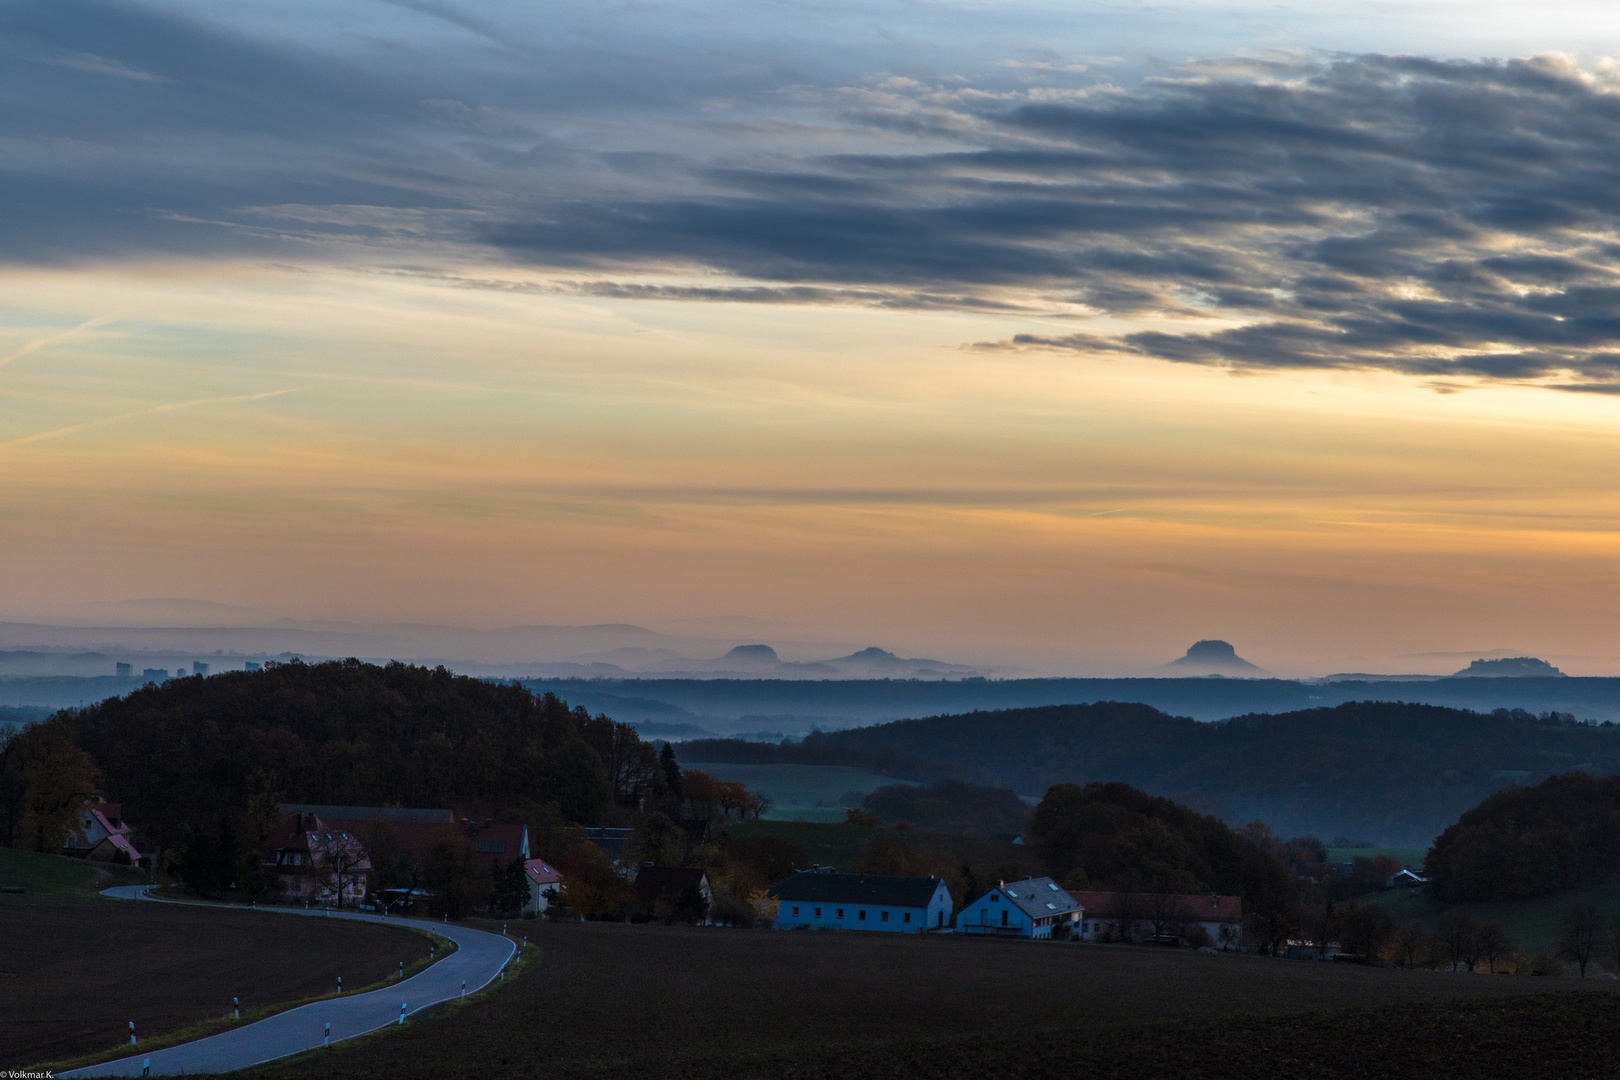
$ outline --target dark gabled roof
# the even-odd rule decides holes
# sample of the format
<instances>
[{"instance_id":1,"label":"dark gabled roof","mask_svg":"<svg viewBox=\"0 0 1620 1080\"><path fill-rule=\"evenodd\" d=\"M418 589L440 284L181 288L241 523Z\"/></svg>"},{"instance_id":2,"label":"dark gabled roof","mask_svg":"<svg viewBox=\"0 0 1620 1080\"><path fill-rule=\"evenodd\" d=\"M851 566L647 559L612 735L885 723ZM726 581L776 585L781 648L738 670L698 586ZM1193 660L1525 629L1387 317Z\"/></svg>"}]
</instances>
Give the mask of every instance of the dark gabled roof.
<instances>
[{"instance_id":1,"label":"dark gabled roof","mask_svg":"<svg viewBox=\"0 0 1620 1080\"><path fill-rule=\"evenodd\" d=\"M1007 899L1033 918L1045 918L1080 910L1082 905L1075 896L1064 890L1048 876L1003 883L999 890Z\"/></svg>"},{"instance_id":2,"label":"dark gabled roof","mask_svg":"<svg viewBox=\"0 0 1620 1080\"><path fill-rule=\"evenodd\" d=\"M347 822L381 820L397 823L431 824L452 824L455 819L454 813L447 809L425 809L390 807L371 807L284 803L279 806L278 812L282 814L312 814L324 820L341 820Z\"/></svg>"},{"instance_id":3,"label":"dark gabled roof","mask_svg":"<svg viewBox=\"0 0 1620 1080\"><path fill-rule=\"evenodd\" d=\"M925 908L931 901L941 882L940 878L928 877L833 873L807 871L798 873L774 886L772 892L780 900L807 902L862 904L881 906Z\"/></svg>"},{"instance_id":4,"label":"dark gabled roof","mask_svg":"<svg viewBox=\"0 0 1620 1080\"><path fill-rule=\"evenodd\" d=\"M690 888L702 889L707 885L706 872L700 868L643 866L638 872L634 885L635 891L642 900L650 903L662 898L675 898Z\"/></svg>"}]
</instances>

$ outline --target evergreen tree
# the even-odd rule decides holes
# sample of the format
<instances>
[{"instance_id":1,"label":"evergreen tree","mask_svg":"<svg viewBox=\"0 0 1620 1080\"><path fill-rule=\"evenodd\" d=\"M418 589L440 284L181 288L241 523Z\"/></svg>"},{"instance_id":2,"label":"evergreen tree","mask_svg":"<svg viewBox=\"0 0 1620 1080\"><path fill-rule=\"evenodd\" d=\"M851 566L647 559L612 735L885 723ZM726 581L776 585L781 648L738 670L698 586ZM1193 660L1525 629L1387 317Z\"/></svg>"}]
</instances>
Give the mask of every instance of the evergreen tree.
<instances>
[{"instance_id":1,"label":"evergreen tree","mask_svg":"<svg viewBox=\"0 0 1620 1080\"><path fill-rule=\"evenodd\" d=\"M681 771L671 744L666 741L659 755L659 762L665 778L666 784L674 798L679 802L683 797Z\"/></svg>"}]
</instances>

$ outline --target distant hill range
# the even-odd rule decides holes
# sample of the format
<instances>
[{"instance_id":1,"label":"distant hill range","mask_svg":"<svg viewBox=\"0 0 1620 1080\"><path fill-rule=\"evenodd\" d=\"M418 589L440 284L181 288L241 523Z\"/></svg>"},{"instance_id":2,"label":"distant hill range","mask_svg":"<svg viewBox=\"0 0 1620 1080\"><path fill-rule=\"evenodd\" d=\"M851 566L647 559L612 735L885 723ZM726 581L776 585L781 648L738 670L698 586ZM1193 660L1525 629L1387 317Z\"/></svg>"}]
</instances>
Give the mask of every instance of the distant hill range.
<instances>
[{"instance_id":1,"label":"distant hill range","mask_svg":"<svg viewBox=\"0 0 1620 1080\"><path fill-rule=\"evenodd\" d=\"M1200 640L1190 647L1184 656L1163 666L1160 670L1170 676L1218 676L1260 678L1269 677L1269 672L1239 657L1230 643L1220 640Z\"/></svg>"},{"instance_id":2,"label":"distant hill range","mask_svg":"<svg viewBox=\"0 0 1620 1080\"><path fill-rule=\"evenodd\" d=\"M1139 704L1104 702L931 717L813 735L798 744L777 745L725 740L693 741L680 748L683 761L740 761L863 766L921 782L950 777L1038 796L1057 781L1120 780L1215 815L1236 826L1261 818L1281 834L1347 835L1394 846L1426 846L1464 811L1495 790L1579 769L1601 776L1620 771L1620 727L1579 724L1569 714L1536 715L1521 709L1484 713L1425 705L1368 702L1202 723Z\"/></svg>"},{"instance_id":3,"label":"distant hill range","mask_svg":"<svg viewBox=\"0 0 1620 1080\"><path fill-rule=\"evenodd\" d=\"M1494 659L1476 659L1466 668L1455 673L1453 677L1523 678L1567 677L1562 671L1546 661L1529 657Z\"/></svg>"}]
</instances>

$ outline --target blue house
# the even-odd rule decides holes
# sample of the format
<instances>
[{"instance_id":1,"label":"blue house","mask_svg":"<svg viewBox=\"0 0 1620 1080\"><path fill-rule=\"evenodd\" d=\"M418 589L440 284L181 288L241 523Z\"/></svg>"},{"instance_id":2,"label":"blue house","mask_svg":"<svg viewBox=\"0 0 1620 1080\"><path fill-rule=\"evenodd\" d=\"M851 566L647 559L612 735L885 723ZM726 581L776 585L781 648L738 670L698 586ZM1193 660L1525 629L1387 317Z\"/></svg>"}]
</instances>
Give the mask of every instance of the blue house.
<instances>
[{"instance_id":1,"label":"blue house","mask_svg":"<svg viewBox=\"0 0 1620 1080\"><path fill-rule=\"evenodd\" d=\"M954 904L942 878L841 873L818 869L798 873L775 886L771 893L778 903L777 929L826 928L913 933L949 928Z\"/></svg>"},{"instance_id":2,"label":"blue house","mask_svg":"<svg viewBox=\"0 0 1620 1080\"><path fill-rule=\"evenodd\" d=\"M1048 876L1009 883L1003 882L963 908L956 921L956 932L979 935L1036 938L1067 937L1078 930L1083 911L1081 903Z\"/></svg>"}]
</instances>

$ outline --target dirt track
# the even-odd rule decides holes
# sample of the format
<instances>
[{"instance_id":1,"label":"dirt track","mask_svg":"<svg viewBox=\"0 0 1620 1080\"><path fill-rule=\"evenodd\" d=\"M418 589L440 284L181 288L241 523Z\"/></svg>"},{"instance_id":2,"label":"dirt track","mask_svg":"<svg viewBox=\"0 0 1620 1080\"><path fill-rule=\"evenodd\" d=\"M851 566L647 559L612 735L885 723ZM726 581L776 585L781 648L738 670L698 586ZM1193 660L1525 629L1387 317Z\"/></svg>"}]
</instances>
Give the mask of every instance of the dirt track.
<instances>
[{"instance_id":1,"label":"dirt track","mask_svg":"<svg viewBox=\"0 0 1620 1080\"><path fill-rule=\"evenodd\" d=\"M66 900L0 895L0 1070L127 1044L127 1023L133 1019L139 1035L154 1035L229 1014L233 994L247 1009L332 992L340 974L350 990L378 980L429 952L425 937L394 928L316 919L294 919L272 914L98 900Z\"/></svg>"}]
</instances>

